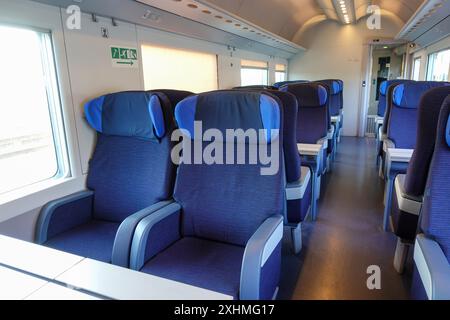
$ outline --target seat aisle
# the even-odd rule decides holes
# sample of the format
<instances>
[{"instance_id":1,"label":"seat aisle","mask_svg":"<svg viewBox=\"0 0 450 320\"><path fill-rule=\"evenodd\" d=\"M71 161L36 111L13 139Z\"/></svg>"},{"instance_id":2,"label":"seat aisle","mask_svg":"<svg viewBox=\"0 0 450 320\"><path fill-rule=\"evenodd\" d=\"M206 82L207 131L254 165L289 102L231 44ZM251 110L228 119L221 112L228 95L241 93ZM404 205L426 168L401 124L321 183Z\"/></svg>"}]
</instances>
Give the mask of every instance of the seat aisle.
<instances>
[{"instance_id":1,"label":"seat aisle","mask_svg":"<svg viewBox=\"0 0 450 320\"><path fill-rule=\"evenodd\" d=\"M283 257L282 276L279 298L299 300L322 299L408 299L410 287L409 269L403 277L397 274L392 264L396 241L396 237L391 233L382 232L381 224L383 211L383 199L384 185L378 177L374 157L375 139L343 138L333 170L328 176L323 188L323 194L319 204L318 221L304 223L304 249L298 257L287 254ZM368 268L373 265L381 267L381 290L369 290L367 286ZM287 242L284 251L289 250Z\"/></svg>"}]
</instances>

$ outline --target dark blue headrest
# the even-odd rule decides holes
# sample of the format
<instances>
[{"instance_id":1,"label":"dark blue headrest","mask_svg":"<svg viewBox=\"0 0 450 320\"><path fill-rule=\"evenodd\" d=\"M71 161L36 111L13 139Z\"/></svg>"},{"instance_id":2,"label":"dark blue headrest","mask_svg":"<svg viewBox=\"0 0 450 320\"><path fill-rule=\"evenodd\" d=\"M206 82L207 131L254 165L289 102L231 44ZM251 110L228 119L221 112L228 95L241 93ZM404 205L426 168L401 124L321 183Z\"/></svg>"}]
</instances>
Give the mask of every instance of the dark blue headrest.
<instances>
[{"instance_id":1,"label":"dark blue headrest","mask_svg":"<svg viewBox=\"0 0 450 320\"><path fill-rule=\"evenodd\" d=\"M202 121L203 132L209 129L216 129L222 132L225 138L227 129L241 129L245 131L249 129L253 129L258 130L263 129L267 130L266 141L269 143L278 137L281 126L281 108L276 99L267 94L259 92L245 91L236 90L234 91L218 91L192 96L182 101L176 106L175 115L179 128L183 130L192 139L202 139L195 135L194 121ZM276 133L271 131L276 129Z\"/></svg>"},{"instance_id":2,"label":"dark blue headrest","mask_svg":"<svg viewBox=\"0 0 450 320\"><path fill-rule=\"evenodd\" d=\"M156 140L165 136L166 130L162 105L158 96L150 93L142 92L120 92L99 97L85 104L85 112L86 118L91 127L102 134L128 137L134 137L149 140Z\"/></svg>"},{"instance_id":3,"label":"dark blue headrest","mask_svg":"<svg viewBox=\"0 0 450 320\"><path fill-rule=\"evenodd\" d=\"M416 109L419 107L420 101L424 93L434 88L444 86L450 85L450 83L442 82L435 82L426 81L422 82L408 82L397 85L394 90L393 95L393 103L397 106L401 108Z\"/></svg>"},{"instance_id":4,"label":"dark blue headrest","mask_svg":"<svg viewBox=\"0 0 450 320\"><path fill-rule=\"evenodd\" d=\"M305 83L303 84L296 84L284 86L279 90L285 92L289 92L295 95L298 99L299 107L304 108L324 106L327 103L328 95L327 91L325 87L316 83Z\"/></svg>"},{"instance_id":5,"label":"dark blue headrest","mask_svg":"<svg viewBox=\"0 0 450 320\"><path fill-rule=\"evenodd\" d=\"M388 81L383 81L380 86L380 94L384 96L386 96L387 92L388 85Z\"/></svg>"},{"instance_id":6,"label":"dark blue headrest","mask_svg":"<svg viewBox=\"0 0 450 320\"><path fill-rule=\"evenodd\" d=\"M380 86L380 93L382 96L386 96L388 93L388 91L389 87L401 84L403 83L414 82L414 81L402 79L398 79L394 80L389 80L382 82L382 84Z\"/></svg>"},{"instance_id":7,"label":"dark blue headrest","mask_svg":"<svg viewBox=\"0 0 450 320\"><path fill-rule=\"evenodd\" d=\"M290 80L292 81L287 81L279 82L274 84L273 87L278 88L280 88L284 86L290 84L303 83L307 83L310 81L306 80Z\"/></svg>"}]
</instances>

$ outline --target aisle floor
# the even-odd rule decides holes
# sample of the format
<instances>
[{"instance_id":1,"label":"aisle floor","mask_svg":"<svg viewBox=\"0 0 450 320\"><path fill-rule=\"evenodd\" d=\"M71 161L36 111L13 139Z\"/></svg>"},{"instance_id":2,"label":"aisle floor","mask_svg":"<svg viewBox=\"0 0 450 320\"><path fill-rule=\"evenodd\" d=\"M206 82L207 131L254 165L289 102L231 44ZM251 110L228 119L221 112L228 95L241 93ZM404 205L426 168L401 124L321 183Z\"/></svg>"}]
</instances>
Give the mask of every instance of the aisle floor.
<instances>
[{"instance_id":1,"label":"aisle floor","mask_svg":"<svg viewBox=\"0 0 450 320\"><path fill-rule=\"evenodd\" d=\"M296 257L290 251L288 242L285 242L283 255L282 276L278 299L311 300L324 300L408 299L410 282L410 269L402 276L397 274L393 267L393 259L397 238L391 233L383 232L381 228L383 209L383 199L384 183L378 178L375 160L375 139L351 138L343 138L332 170L324 182L319 207L318 220L314 222L305 222L303 226L303 251ZM367 285L367 268L372 265L379 266L381 270L381 290L368 290Z\"/></svg>"}]
</instances>

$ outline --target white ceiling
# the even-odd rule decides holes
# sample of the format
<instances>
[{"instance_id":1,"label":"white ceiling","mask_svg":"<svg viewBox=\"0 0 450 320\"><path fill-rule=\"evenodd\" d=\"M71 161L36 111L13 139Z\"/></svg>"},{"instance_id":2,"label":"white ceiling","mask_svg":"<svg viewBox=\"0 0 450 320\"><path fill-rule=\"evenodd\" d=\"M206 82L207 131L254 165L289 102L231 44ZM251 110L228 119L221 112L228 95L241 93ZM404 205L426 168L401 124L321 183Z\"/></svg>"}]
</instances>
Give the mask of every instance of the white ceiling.
<instances>
[{"instance_id":1,"label":"white ceiling","mask_svg":"<svg viewBox=\"0 0 450 320\"><path fill-rule=\"evenodd\" d=\"M333 19L336 14L326 9L333 5L331 4L326 5L327 1L319 0L206 0L202 2L208 2L232 13L288 40L293 40L294 36L302 27L306 23L311 20L326 16L329 19ZM354 0L354 6L357 18L358 19L363 17L368 4L379 5L383 11L397 15L405 24L425 0Z\"/></svg>"}]
</instances>

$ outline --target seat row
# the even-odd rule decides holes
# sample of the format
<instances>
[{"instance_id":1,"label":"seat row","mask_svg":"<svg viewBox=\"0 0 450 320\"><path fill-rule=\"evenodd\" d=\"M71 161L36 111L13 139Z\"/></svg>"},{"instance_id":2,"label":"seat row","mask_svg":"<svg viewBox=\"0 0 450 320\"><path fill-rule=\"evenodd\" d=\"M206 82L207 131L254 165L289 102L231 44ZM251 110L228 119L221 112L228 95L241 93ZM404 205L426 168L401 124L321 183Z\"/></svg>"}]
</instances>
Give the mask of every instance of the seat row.
<instances>
[{"instance_id":1,"label":"seat row","mask_svg":"<svg viewBox=\"0 0 450 320\"><path fill-rule=\"evenodd\" d=\"M386 92L386 106L383 125L380 129L378 151L380 174L386 181L384 224L385 231L391 228L398 238L394 262L394 267L399 273L403 273L410 248L414 246L414 257L418 276L414 276L418 284L420 276L426 286L431 283L433 289L440 281L450 288L450 275L447 280L436 273L432 274L426 272L434 270L432 265L436 263L429 254L440 256L440 266L446 260L446 267L449 271L447 244L444 238L450 234L450 203L448 199L448 187L450 164L448 160L449 149L446 144L449 130L446 126L448 121L448 106L450 99L450 83L442 82L399 81L385 82L381 89L381 96ZM423 253L424 243L430 243L432 238L435 251ZM444 298L441 294L434 294L428 286L428 298ZM384 107L383 97L380 101L380 112ZM416 236L423 231L426 235ZM447 159L443 161L436 159Z\"/></svg>"},{"instance_id":2,"label":"seat row","mask_svg":"<svg viewBox=\"0 0 450 320\"><path fill-rule=\"evenodd\" d=\"M330 135L329 89L325 86L317 83L288 84L283 91L253 88L212 92L196 95L190 92L171 90L120 92L96 98L85 105L86 122L97 132L96 148L90 161L87 179L87 190L49 203L41 211L36 228L36 242L45 246L226 294L238 299L271 299L276 297L280 275L281 245L284 233L291 237L293 252L300 252L302 245L301 223L310 215L315 219L320 178L326 171L326 159L334 152L327 147L328 139L336 141L336 134ZM216 156L222 152L224 159L233 159L244 148L248 159L253 146L247 139L235 139L231 142L217 139L213 153L205 138L211 128L226 137L228 130L266 130L266 135L258 136L257 146L271 148L272 161L279 161L279 170L267 175L261 173L268 164L258 157L256 163L231 163L198 161L196 150L200 145L200 157L208 152ZM182 149L174 138L179 130ZM299 151L300 145L310 150L302 155Z\"/></svg>"}]
</instances>

